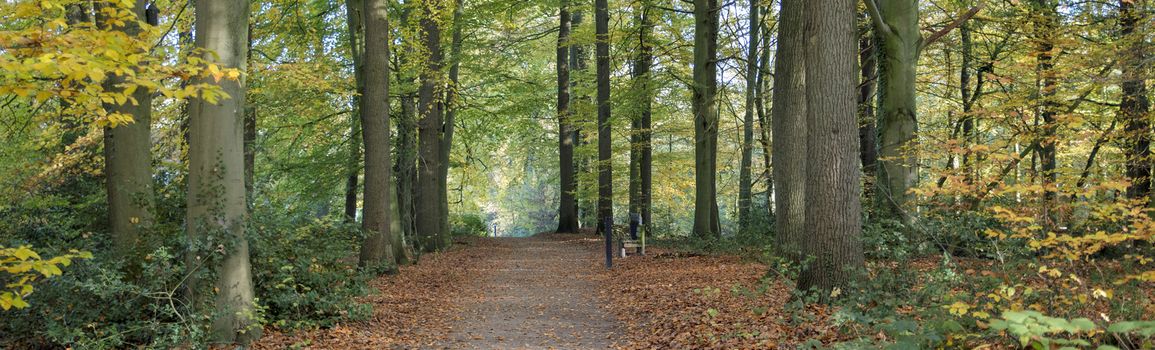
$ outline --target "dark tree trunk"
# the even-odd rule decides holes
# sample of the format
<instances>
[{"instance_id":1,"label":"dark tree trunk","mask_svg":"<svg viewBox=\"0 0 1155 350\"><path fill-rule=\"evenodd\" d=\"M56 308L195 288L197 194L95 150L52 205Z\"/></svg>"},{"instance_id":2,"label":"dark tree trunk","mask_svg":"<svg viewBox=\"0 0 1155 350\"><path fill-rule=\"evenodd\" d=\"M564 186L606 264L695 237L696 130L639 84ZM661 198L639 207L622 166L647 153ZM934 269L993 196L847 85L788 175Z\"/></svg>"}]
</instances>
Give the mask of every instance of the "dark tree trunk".
<instances>
[{"instance_id":1,"label":"dark tree trunk","mask_svg":"<svg viewBox=\"0 0 1155 350\"><path fill-rule=\"evenodd\" d=\"M440 193L439 198L441 206L441 214L447 218L441 220L441 232L448 237L450 230L448 218L449 214L448 201L448 175L456 115L458 110L458 93L461 52L463 42L462 31L463 27L462 18L465 0L455 0L455 6L450 46L450 57L451 63L448 76L450 82L446 88L443 104L445 113L445 118L441 131L442 135L438 176Z\"/></svg>"},{"instance_id":2,"label":"dark tree trunk","mask_svg":"<svg viewBox=\"0 0 1155 350\"><path fill-rule=\"evenodd\" d=\"M767 212L754 215L768 214L774 216L774 183L772 173L771 123L767 119L765 99L765 90L771 49L769 27L763 26L759 29L763 31L761 46L762 50L758 63L758 70L755 95L755 101L760 133L760 143L762 147L763 172L762 176L766 183L765 200ZM765 13L769 16L769 6L764 6Z\"/></svg>"},{"instance_id":3,"label":"dark tree trunk","mask_svg":"<svg viewBox=\"0 0 1155 350\"><path fill-rule=\"evenodd\" d=\"M811 3L806 19L806 83L808 126L807 169L806 191L808 195L806 209L807 234L803 245L805 256L810 259L799 274L798 287L802 291L816 290L823 301L838 296L832 292L837 288L846 291L856 275L865 265L860 239L861 234L860 169L855 162L859 155L858 148L855 88L857 84L855 22L856 0L831 0Z\"/></svg>"},{"instance_id":4,"label":"dark tree trunk","mask_svg":"<svg viewBox=\"0 0 1155 350\"><path fill-rule=\"evenodd\" d=\"M604 224L599 224L613 219L612 160L612 140L610 119L611 115L610 94L610 80L609 23L608 0L595 0L596 53L597 85L598 137L598 160L597 164L598 174L598 228L603 230Z\"/></svg>"},{"instance_id":5,"label":"dark tree trunk","mask_svg":"<svg viewBox=\"0 0 1155 350\"><path fill-rule=\"evenodd\" d=\"M860 151L860 160L866 183L865 189L868 193L867 198L872 198L873 194L872 188L878 159L878 144L874 100L878 77L877 72L876 47L873 43L871 27L867 25L860 30L859 45L860 83L858 99Z\"/></svg>"},{"instance_id":6,"label":"dark tree trunk","mask_svg":"<svg viewBox=\"0 0 1155 350\"><path fill-rule=\"evenodd\" d=\"M758 71L758 50L760 21L759 16L760 7L758 0L751 0L749 10L749 34L746 68L745 112L743 120L743 134L740 164L738 209L739 209L739 232L747 232L750 228L752 185L752 170L754 142L755 94Z\"/></svg>"},{"instance_id":7,"label":"dark tree trunk","mask_svg":"<svg viewBox=\"0 0 1155 350\"><path fill-rule=\"evenodd\" d=\"M353 104L354 112L350 114L349 161L348 159L344 209L345 223L355 223L358 206L359 180L362 158L361 148L362 148L360 119L361 100L364 93L363 63L364 47L362 40L364 34L363 30L363 0L346 0L347 24L347 29L349 33L349 43L351 58L354 66L355 86L357 94L353 98Z\"/></svg>"},{"instance_id":8,"label":"dark tree trunk","mask_svg":"<svg viewBox=\"0 0 1155 350\"><path fill-rule=\"evenodd\" d=\"M1058 126L1056 121L1058 105L1056 95L1058 82L1055 75L1052 51L1055 45L1054 32L1058 25L1057 3L1052 0L1032 0L1031 4L1034 11L1032 15L1036 22L1033 37L1036 52L1037 72L1040 83L1038 114L1042 121L1040 140L1039 158L1043 185L1043 209L1045 222L1044 227L1051 227L1057 223L1058 219L1055 210L1058 198L1056 190L1057 182L1057 167L1055 138Z\"/></svg>"},{"instance_id":9,"label":"dark tree trunk","mask_svg":"<svg viewBox=\"0 0 1155 350\"><path fill-rule=\"evenodd\" d=\"M570 69L569 65L570 35L571 29L569 7L569 0L561 0L559 17L560 23L556 56L557 86L557 113L559 129L559 164L560 186L560 200L558 214L559 223L556 232L561 233L577 233L578 225L576 194L576 173L574 165L574 128L570 119Z\"/></svg>"},{"instance_id":10,"label":"dark tree trunk","mask_svg":"<svg viewBox=\"0 0 1155 350\"><path fill-rule=\"evenodd\" d=\"M570 117L573 122L574 147L586 144L582 126L590 120L585 107L591 103L586 91L579 86L579 77L584 76L588 68L586 47L580 44L571 44L570 49L570 56L571 88ZM596 202L577 195L579 218L579 224L584 227L596 227ZM571 31L575 31L580 28L584 20L583 12L580 5L573 5L571 13ZM588 156L577 156L575 151L576 174L588 173L590 160ZM581 190L583 186L579 174L575 179L575 189Z\"/></svg>"},{"instance_id":11,"label":"dark tree trunk","mask_svg":"<svg viewBox=\"0 0 1155 350\"><path fill-rule=\"evenodd\" d=\"M653 23L650 13L650 1L641 1L637 10L636 19L639 27L638 38L639 49L633 65L633 76L638 98L637 105L637 115L632 119L631 144L630 203L630 215L639 214L642 220L642 231L649 235L652 206L652 133L651 126L652 112L651 71L653 64L653 49L651 36Z\"/></svg>"},{"instance_id":12,"label":"dark tree trunk","mask_svg":"<svg viewBox=\"0 0 1155 350\"><path fill-rule=\"evenodd\" d=\"M1126 47L1121 55L1125 61L1121 66L1123 81L1120 86L1123 94L1118 117L1125 121L1126 152L1126 174L1131 183L1127 191L1128 198L1149 201L1148 197L1151 189L1151 167L1150 134L1151 130L1149 118L1150 105L1145 72L1149 72L1150 56L1142 35L1146 32L1149 17L1145 15L1146 0L1119 0L1120 37Z\"/></svg>"}]
</instances>

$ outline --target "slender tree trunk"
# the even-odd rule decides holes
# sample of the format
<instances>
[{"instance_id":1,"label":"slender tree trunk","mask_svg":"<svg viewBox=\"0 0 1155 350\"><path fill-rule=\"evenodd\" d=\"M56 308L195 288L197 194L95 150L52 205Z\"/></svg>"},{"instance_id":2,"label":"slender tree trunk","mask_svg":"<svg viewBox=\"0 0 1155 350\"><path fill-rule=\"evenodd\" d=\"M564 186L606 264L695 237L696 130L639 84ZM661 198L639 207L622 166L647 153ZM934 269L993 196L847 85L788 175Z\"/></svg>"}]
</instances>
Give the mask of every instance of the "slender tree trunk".
<instances>
[{"instance_id":1,"label":"slender tree trunk","mask_svg":"<svg viewBox=\"0 0 1155 350\"><path fill-rule=\"evenodd\" d=\"M755 102L760 133L760 143L762 147L763 172L762 176L766 181L765 201L768 215L774 216L774 183L772 174L771 143L771 125L767 117L765 99L765 89L771 50L769 28L763 24L762 29L762 51L758 63L758 70L755 94ZM764 10L767 16L770 16L769 6L764 6Z\"/></svg>"},{"instance_id":2,"label":"slender tree trunk","mask_svg":"<svg viewBox=\"0 0 1155 350\"><path fill-rule=\"evenodd\" d=\"M353 98L354 113L350 113L349 163L347 165L347 173L344 211L345 222L352 223L356 221L358 205L359 178L363 156L361 152L362 144L360 119L362 99L364 92L363 60L364 52L364 44L362 40L364 34L363 21L363 0L346 0L347 24L351 57L354 67L355 84L356 94Z\"/></svg>"},{"instance_id":3,"label":"slender tree trunk","mask_svg":"<svg viewBox=\"0 0 1155 350\"><path fill-rule=\"evenodd\" d=\"M653 46L651 37L653 22L650 13L650 4L648 0L639 2L639 7L636 11L639 28L638 36L639 50L633 66L633 76L638 98L637 104L638 114L632 122L631 144L630 213L641 215L642 223L641 230L646 234L650 233L650 225L652 206L652 132L651 127L652 111L651 72L654 60L653 53Z\"/></svg>"},{"instance_id":4,"label":"slender tree trunk","mask_svg":"<svg viewBox=\"0 0 1155 350\"><path fill-rule=\"evenodd\" d=\"M750 0L749 15L749 34L746 68L745 112L743 120L743 134L740 164L738 210L739 208L739 232L747 232L750 228L752 185L752 169L754 142L755 94L758 70L757 62L758 58L758 51L760 19L759 14L760 9L759 0Z\"/></svg>"},{"instance_id":5,"label":"slender tree trunk","mask_svg":"<svg viewBox=\"0 0 1155 350\"><path fill-rule=\"evenodd\" d=\"M455 122L457 111L460 63L463 40L462 33L463 26L462 19L465 0L455 0L455 8L453 17L450 50L449 84L446 88L443 104L445 113L445 118L442 129L442 135L440 155L440 166L438 178L440 182L439 187L440 192L441 213L448 218L449 213L448 202L448 174ZM442 227L440 232L447 235L451 232L447 218L441 221Z\"/></svg>"},{"instance_id":6,"label":"slender tree trunk","mask_svg":"<svg viewBox=\"0 0 1155 350\"><path fill-rule=\"evenodd\" d=\"M359 264L364 267L378 267L391 265L396 262L393 247L392 214L391 209L395 200L391 195L391 146L389 126L389 33L387 9L389 0L364 0L363 7L365 43L362 70L364 93L361 99L360 113L365 151L365 175L362 229L365 235L361 248Z\"/></svg>"},{"instance_id":7,"label":"slender tree trunk","mask_svg":"<svg viewBox=\"0 0 1155 350\"><path fill-rule=\"evenodd\" d=\"M1039 89L1039 115L1042 121L1042 133L1038 152L1040 163L1043 186L1043 209L1045 222L1044 227L1051 227L1057 223L1058 219L1055 210L1058 198L1056 190L1057 182L1056 142L1055 137L1058 126L1056 122L1058 103L1055 99L1058 85L1054 70L1053 54L1054 44L1054 32L1058 26L1058 20L1057 3L1052 0L1032 0L1031 5L1033 9L1032 13L1035 23L1034 43L1036 52L1037 72L1041 85Z\"/></svg>"},{"instance_id":8,"label":"slender tree trunk","mask_svg":"<svg viewBox=\"0 0 1155 350\"><path fill-rule=\"evenodd\" d=\"M880 130L878 172L876 200L882 215L909 223L913 218L912 195L908 192L917 184L917 157L914 149L917 131L916 78L916 70L922 38L920 34L918 0L879 1L879 11L883 22L888 25L884 30L875 26L874 30L879 48L878 112L877 121Z\"/></svg>"},{"instance_id":9,"label":"slender tree trunk","mask_svg":"<svg viewBox=\"0 0 1155 350\"><path fill-rule=\"evenodd\" d=\"M1151 189L1151 165L1150 136L1151 128L1149 118L1150 105L1145 72L1149 71L1150 55L1142 34L1149 29L1147 21L1149 17L1145 15L1146 0L1119 0L1120 36L1125 46L1121 55L1125 61L1121 66L1123 80L1121 87L1123 95L1119 111L1120 119L1125 121L1126 153L1126 174L1131 183L1127 191L1128 198L1150 201L1148 197Z\"/></svg>"},{"instance_id":10,"label":"slender tree trunk","mask_svg":"<svg viewBox=\"0 0 1155 350\"><path fill-rule=\"evenodd\" d=\"M569 59L571 23L570 23L569 0L560 0L560 10L559 17L560 23L556 56L557 88L557 109L559 128L559 155L560 199L558 217L559 222L556 232L561 233L576 233L578 229L577 217L576 186L576 174L574 164L574 143L573 126L570 117L570 68Z\"/></svg>"},{"instance_id":11,"label":"slender tree trunk","mask_svg":"<svg viewBox=\"0 0 1155 350\"><path fill-rule=\"evenodd\" d=\"M782 0L775 64L775 78L773 82L772 123L772 136L774 143L772 151L776 214L777 241L779 253L793 260L798 260L805 228L807 149L807 134L806 59L803 48L808 44L804 42L804 19L807 9L808 0Z\"/></svg>"},{"instance_id":12,"label":"slender tree trunk","mask_svg":"<svg viewBox=\"0 0 1155 350\"><path fill-rule=\"evenodd\" d=\"M613 219L612 159L612 150L610 90L610 49L608 0L595 0L596 57L597 81L598 145L598 161L597 165L598 173L598 230L604 229L604 222Z\"/></svg>"},{"instance_id":13,"label":"slender tree trunk","mask_svg":"<svg viewBox=\"0 0 1155 350\"><path fill-rule=\"evenodd\" d=\"M584 89L579 86L579 77L584 76L588 68L588 59L585 46L575 43L570 46L571 98L570 106L571 112L570 116L574 126L573 130L575 148L585 143L581 125L590 120L585 107L590 105L590 100ZM598 226L595 222L597 217L596 213L595 202L590 200L585 200L578 196L579 224L584 227ZM571 5L571 32L579 29L584 20L582 5L587 3L583 0L581 4ZM575 149L575 161L578 174L589 172L589 156L578 156ZM575 177L575 188L580 190L582 186L580 175Z\"/></svg>"},{"instance_id":14,"label":"slender tree trunk","mask_svg":"<svg viewBox=\"0 0 1155 350\"><path fill-rule=\"evenodd\" d=\"M200 247L206 242L228 242L222 254L212 250L195 250L189 253L190 269L201 261L210 262L216 279L212 286L203 286L195 279L189 282L198 304L211 301L214 306L209 333L211 340L218 343L246 343L260 336L261 327L255 327L254 296L248 245L245 235L245 204L243 141L243 113L245 105L245 83L242 78L238 80L222 79L218 81L211 79L201 79L200 83L215 84L230 97L214 104L202 99L192 99L190 105L188 224L187 229L191 247ZM203 59L216 62L225 68L246 70L246 56L249 9L249 2L242 0L196 0L196 47L206 50Z\"/></svg>"},{"instance_id":15,"label":"slender tree trunk","mask_svg":"<svg viewBox=\"0 0 1155 350\"><path fill-rule=\"evenodd\" d=\"M718 238L721 232L718 210L716 180L717 142L719 120L716 97L717 85L717 39L720 7L717 0L694 0L695 33L693 77L694 75L693 107L695 118L695 211L693 232L696 236L706 238Z\"/></svg>"},{"instance_id":16,"label":"slender tree trunk","mask_svg":"<svg viewBox=\"0 0 1155 350\"><path fill-rule=\"evenodd\" d=\"M410 242L417 241L416 221L417 175L417 159L418 151L417 143L418 123L413 76L405 74L413 64L414 48L409 42L415 39L404 35L408 31L402 31L403 35L401 39L404 49L398 51L400 69L396 71L395 75L397 83L395 89L400 96L400 120L398 124L397 159L395 170L397 174L397 193L399 208L400 223L402 227L403 235ZM406 5L401 15L401 26L407 26L412 8Z\"/></svg>"},{"instance_id":17,"label":"slender tree trunk","mask_svg":"<svg viewBox=\"0 0 1155 350\"><path fill-rule=\"evenodd\" d=\"M876 173L878 158L878 133L873 99L876 91L878 74L877 69L878 65L876 50L872 37L872 31L868 24L860 31L859 44L859 60L861 76L858 99L860 151L860 160L866 184L867 198L874 198L872 187Z\"/></svg>"},{"instance_id":18,"label":"slender tree trunk","mask_svg":"<svg viewBox=\"0 0 1155 350\"><path fill-rule=\"evenodd\" d=\"M421 117L419 122L418 201L416 208L418 241L422 251L430 252L439 250L447 246L448 235L441 230L447 226L442 222L448 219L442 211L443 192L440 188L444 181L440 178L443 122L441 93L437 90L441 76L442 61L441 42L441 30L437 18L440 0L423 0L420 4L421 17L420 24L422 32L421 42L425 48L425 65L420 73L421 83L418 92L418 112Z\"/></svg>"},{"instance_id":19,"label":"slender tree trunk","mask_svg":"<svg viewBox=\"0 0 1155 350\"><path fill-rule=\"evenodd\" d=\"M123 258L132 266L138 262L135 258L147 253L149 249L142 246L141 229L154 221L152 211L154 200L152 176L150 130L152 101L151 90L138 86L131 96L136 102L130 100L123 103L107 103L103 106L109 114L120 114L132 117L132 123L104 128L104 147L107 201L114 254ZM124 76L114 75L104 82L106 90L124 93L127 81ZM128 21L123 27L104 23L100 24L108 29L121 31L130 36L138 35L142 30L135 21ZM144 20L147 1L137 0L133 10L140 20Z\"/></svg>"},{"instance_id":20,"label":"slender tree trunk","mask_svg":"<svg viewBox=\"0 0 1155 350\"><path fill-rule=\"evenodd\" d=\"M973 57L972 50L973 43L969 27L964 23L959 28L961 39L961 48L962 62L960 70L960 95L963 102L963 109L961 119L962 136L964 148L972 145L975 140L975 122L974 117L971 113L973 107L970 86L971 74ZM975 178L970 153L966 152L962 156L961 160L962 170L964 174L965 183L969 185L974 183Z\"/></svg>"},{"instance_id":21,"label":"slender tree trunk","mask_svg":"<svg viewBox=\"0 0 1155 350\"><path fill-rule=\"evenodd\" d=\"M861 232L860 169L857 165L858 149L855 88L857 84L855 22L856 0L830 0L811 3L807 14L805 56L808 127L807 168L806 192L808 196L806 209L807 235L803 245L805 254L811 260L805 264L798 281L798 288L803 291L816 290L824 301L837 296L833 291L837 288L845 291L865 262L860 240Z\"/></svg>"}]
</instances>

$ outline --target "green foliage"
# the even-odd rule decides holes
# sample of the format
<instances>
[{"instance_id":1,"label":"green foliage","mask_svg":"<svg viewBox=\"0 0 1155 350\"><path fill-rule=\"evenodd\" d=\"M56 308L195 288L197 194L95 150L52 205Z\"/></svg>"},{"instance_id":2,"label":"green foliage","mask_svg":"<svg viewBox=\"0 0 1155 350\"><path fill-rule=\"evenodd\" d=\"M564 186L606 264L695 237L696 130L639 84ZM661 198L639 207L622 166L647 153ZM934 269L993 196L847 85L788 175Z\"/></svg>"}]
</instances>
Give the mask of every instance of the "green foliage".
<instances>
[{"instance_id":1,"label":"green foliage","mask_svg":"<svg viewBox=\"0 0 1155 350\"><path fill-rule=\"evenodd\" d=\"M327 327L343 321L362 319L370 314L369 305L357 302L355 298L369 293L368 281L373 274L363 272L357 268L354 254L358 249L362 233L357 225L343 223L335 217L314 218L279 215L262 210L252 216L251 231L253 275L257 295L265 308L265 316L270 325L281 328L298 328Z\"/></svg>"},{"instance_id":2,"label":"green foliage","mask_svg":"<svg viewBox=\"0 0 1155 350\"><path fill-rule=\"evenodd\" d=\"M450 217L450 221L451 231L454 236L486 236L488 231L485 221L481 216L473 213L467 213L465 214L452 214Z\"/></svg>"},{"instance_id":3,"label":"green foliage","mask_svg":"<svg viewBox=\"0 0 1155 350\"><path fill-rule=\"evenodd\" d=\"M34 292L33 282L40 278L50 278L63 274L61 267L66 267L72 264L72 259L89 259L93 257L91 253L72 250L67 254L56 256L45 260L28 245L15 248L6 248L0 245L0 271L8 275L0 275L0 281L10 281L3 284L7 290L0 291L0 309L8 310L14 307L20 309L30 306L24 299Z\"/></svg>"}]
</instances>

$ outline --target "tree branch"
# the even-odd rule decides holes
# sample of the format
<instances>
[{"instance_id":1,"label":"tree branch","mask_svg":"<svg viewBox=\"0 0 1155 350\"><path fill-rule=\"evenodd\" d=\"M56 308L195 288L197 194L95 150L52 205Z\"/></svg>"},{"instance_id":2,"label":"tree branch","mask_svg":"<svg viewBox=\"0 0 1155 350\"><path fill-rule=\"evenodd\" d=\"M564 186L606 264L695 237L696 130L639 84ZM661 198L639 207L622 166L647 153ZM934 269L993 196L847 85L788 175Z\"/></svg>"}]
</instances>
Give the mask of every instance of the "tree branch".
<instances>
[{"instance_id":1,"label":"tree branch","mask_svg":"<svg viewBox=\"0 0 1155 350\"><path fill-rule=\"evenodd\" d=\"M920 48L920 52L923 47L924 48L935 42L977 14L980 10L984 8L986 4L981 4L972 8L942 29L932 34L924 40Z\"/></svg>"},{"instance_id":2,"label":"tree branch","mask_svg":"<svg viewBox=\"0 0 1155 350\"><path fill-rule=\"evenodd\" d=\"M876 1L878 0L863 0L867 8L867 11L874 24L875 28L879 31L887 35L893 35L891 28L883 20Z\"/></svg>"}]
</instances>

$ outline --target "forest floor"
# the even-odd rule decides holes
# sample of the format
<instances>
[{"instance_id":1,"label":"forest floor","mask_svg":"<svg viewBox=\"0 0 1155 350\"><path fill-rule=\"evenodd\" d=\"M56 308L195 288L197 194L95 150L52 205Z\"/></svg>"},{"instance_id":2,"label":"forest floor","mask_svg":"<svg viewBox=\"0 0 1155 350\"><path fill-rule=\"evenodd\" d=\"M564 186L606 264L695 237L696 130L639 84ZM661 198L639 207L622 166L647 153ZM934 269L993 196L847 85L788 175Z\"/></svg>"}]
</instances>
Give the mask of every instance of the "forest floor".
<instances>
[{"instance_id":1,"label":"forest floor","mask_svg":"<svg viewBox=\"0 0 1155 350\"><path fill-rule=\"evenodd\" d=\"M798 320L786 311L791 286L763 279L767 266L731 256L699 256L652 248L648 255L615 259L613 270L604 269L603 241L591 235L540 234L529 238L470 238L458 241L450 251L423 256L419 264L402 267L399 274L377 278L371 285L380 291L361 300L372 305L375 313L369 319L325 329L282 332L270 329L255 349L526 349L775 348L795 345L811 339L828 343L840 338L828 320L829 310L806 306L806 320Z\"/></svg>"}]
</instances>

